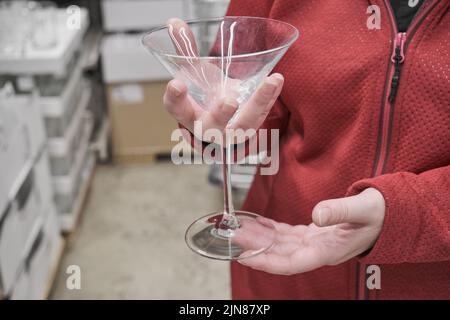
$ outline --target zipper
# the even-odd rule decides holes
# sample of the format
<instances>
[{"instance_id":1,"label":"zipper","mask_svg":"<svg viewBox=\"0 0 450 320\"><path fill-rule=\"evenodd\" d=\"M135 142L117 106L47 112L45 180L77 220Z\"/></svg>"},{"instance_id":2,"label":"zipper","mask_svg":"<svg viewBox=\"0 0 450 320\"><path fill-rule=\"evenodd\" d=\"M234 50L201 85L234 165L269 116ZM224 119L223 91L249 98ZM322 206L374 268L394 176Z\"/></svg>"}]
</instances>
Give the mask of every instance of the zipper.
<instances>
[{"instance_id":1,"label":"zipper","mask_svg":"<svg viewBox=\"0 0 450 320\"><path fill-rule=\"evenodd\" d=\"M427 7L421 8L416 15L408 28L407 32L403 33L398 32L396 21L389 0L383 0L391 23L391 30L394 35L394 40L393 51L389 61L385 86L383 94L384 98L381 110L382 115L380 119L376 156L372 176L377 176L383 174L385 170L385 166L388 158L390 148L392 124L395 102L400 81L401 68L405 58L408 45L419 26L423 21L426 16L439 1L435 0L429 0L429 4L424 3L421 5Z\"/></svg>"},{"instance_id":2,"label":"zipper","mask_svg":"<svg viewBox=\"0 0 450 320\"><path fill-rule=\"evenodd\" d=\"M390 92L388 98L388 100L391 104L394 103L397 92L400 79L400 75L402 63L403 63L405 58L404 53L404 44L407 37L405 32L400 32L402 33L397 33L395 42L394 51L391 57L391 60L394 65L394 71L391 80Z\"/></svg>"},{"instance_id":3,"label":"zipper","mask_svg":"<svg viewBox=\"0 0 450 320\"><path fill-rule=\"evenodd\" d=\"M439 1L435 0L429 0L429 3L425 0L418 12L409 26L406 32L399 32L397 28L396 20L391 6L389 0L383 0L384 4L388 13L389 19L391 23L391 31L394 36L392 53L389 59L383 95L383 102L381 108L381 115L378 129L378 133L376 155L373 168L372 177L380 175L384 173L387 160L389 155L394 111L395 101L399 85L402 65L405 60L405 56L408 44L428 13L432 10ZM368 299L368 290L360 290L361 276L359 271L363 271L364 275L363 279L366 279L366 266L357 261L357 300L363 295L362 299ZM362 288L366 288L365 280Z\"/></svg>"},{"instance_id":4,"label":"zipper","mask_svg":"<svg viewBox=\"0 0 450 320\"><path fill-rule=\"evenodd\" d=\"M397 94L399 84L402 64L405 59L405 45L407 38L407 34L397 32L397 28L394 17L392 17L394 24L394 31L396 35L394 41L393 52L390 58L384 92L383 96L384 96L382 108L382 115L380 120L377 149L377 156L372 176L377 176L383 173L390 146L390 135L395 98Z\"/></svg>"}]
</instances>

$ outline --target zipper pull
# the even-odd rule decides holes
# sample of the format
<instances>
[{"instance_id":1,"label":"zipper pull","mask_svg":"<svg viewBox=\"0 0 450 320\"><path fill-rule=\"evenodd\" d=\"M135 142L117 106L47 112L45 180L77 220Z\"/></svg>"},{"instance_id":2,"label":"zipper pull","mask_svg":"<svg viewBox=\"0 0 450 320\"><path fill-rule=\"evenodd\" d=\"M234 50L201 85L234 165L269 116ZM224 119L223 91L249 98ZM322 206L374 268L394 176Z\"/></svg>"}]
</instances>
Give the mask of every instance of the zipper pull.
<instances>
[{"instance_id":1,"label":"zipper pull","mask_svg":"<svg viewBox=\"0 0 450 320\"><path fill-rule=\"evenodd\" d=\"M398 33L396 37L396 41L391 59L394 64L394 72L391 83L391 88L388 100L392 103L395 99L397 92L400 78L401 66L405 59L404 52L404 45L406 38L406 33Z\"/></svg>"}]
</instances>

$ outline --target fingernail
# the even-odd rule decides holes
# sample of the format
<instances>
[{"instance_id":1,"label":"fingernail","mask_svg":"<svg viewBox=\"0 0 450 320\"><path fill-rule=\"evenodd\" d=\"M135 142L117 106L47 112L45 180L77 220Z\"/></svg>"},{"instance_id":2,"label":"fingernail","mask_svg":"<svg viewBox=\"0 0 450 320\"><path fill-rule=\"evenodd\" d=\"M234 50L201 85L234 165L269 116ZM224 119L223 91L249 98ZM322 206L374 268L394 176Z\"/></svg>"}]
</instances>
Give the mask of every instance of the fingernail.
<instances>
[{"instance_id":1,"label":"fingernail","mask_svg":"<svg viewBox=\"0 0 450 320\"><path fill-rule=\"evenodd\" d=\"M324 224L327 220L331 212L330 208L326 207L323 207L319 209L318 214L318 218L320 226L323 226Z\"/></svg>"},{"instance_id":2,"label":"fingernail","mask_svg":"<svg viewBox=\"0 0 450 320\"><path fill-rule=\"evenodd\" d=\"M276 73L271 76L273 77L280 81L283 81L284 79L283 75L279 74L280 73Z\"/></svg>"},{"instance_id":3,"label":"fingernail","mask_svg":"<svg viewBox=\"0 0 450 320\"><path fill-rule=\"evenodd\" d=\"M176 85L172 83L170 87L171 87L171 90L174 95L178 97L179 96L180 96L182 92L181 88L180 88Z\"/></svg>"},{"instance_id":4,"label":"fingernail","mask_svg":"<svg viewBox=\"0 0 450 320\"><path fill-rule=\"evenodd\" d=\"M231 98L226 98L223 104L225 108L233 109L233 110L237 108L237 104L235 99Z\"/></svg>"}]
</instances>

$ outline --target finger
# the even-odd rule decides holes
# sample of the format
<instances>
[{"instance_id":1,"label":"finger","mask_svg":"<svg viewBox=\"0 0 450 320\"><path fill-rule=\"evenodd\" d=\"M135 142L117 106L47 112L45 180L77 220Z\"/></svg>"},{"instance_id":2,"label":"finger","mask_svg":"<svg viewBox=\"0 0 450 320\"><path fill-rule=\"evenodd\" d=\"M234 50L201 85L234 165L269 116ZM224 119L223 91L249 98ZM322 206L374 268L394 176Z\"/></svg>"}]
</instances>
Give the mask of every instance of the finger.
<instances>
[{"instance_id":1,"label":"finger","mask_svg":"<svg viewBox=\"0 0 450 320\"><path fill-rule=\"evenodd\" d=\"M304 225L296 225L294 226L286 223L280 222L278 222L272 219L265 217L260 216L260 217L255 218L259 221L264 224L268 224L272 225L276 229L279 234L293 235L297 236L301 236L308 228L308 226Z\"/></svg>"},{"instance_id":2,"label":"finger","mask_svg":"<svg viewBox=\"0 0 450 320\"><path fill-rule=\"evenodd\" d=\"M324 266L326 261L322 253L315 248L297 246L292 253L278 253L271 249L267 252L256 255L252 257L253 252L246 252L240 256L244 258L237 261L240 263L254 269L276 274L288 275L307 272Z\"/></svg>"},{"instance_id":3,"label":"finger","mask_svg":"<svg viewBox=\"0 0 450 320\"><path fill-rule=\"evenodd\" d=\"M243 251L247 251L251 250L254 251L263 250L269 247L273 243L275 236L275 230L272 225L268 226L260 223L254 219L247 219L242 216L240 228L236 229L234 235L231 240L233 244L238 245Z\"/></svg>"},{"instance_id":4,"label":"finger","mask_svg":"<svg viewBox=\"0 0 450 320\"><path fill-rule=\"evenodd\" d=\"M191 130L193 129L193 123L196 118L197 109L188 96L186 87L181 81L174 79L167 85L163 100L165 107L168 112L176 121L180 123L188 129Z\"/></svg>"},{"instance_id":5,"label":"finger","mask_svg":"<svg viewBox=\"0 0 450 320\"><path fill-rule=\"evenodd\" d=\"M275 220L266 217L260 216L255 219L265 225L272 225L278 232L283 233L288 233L292 230L293 226L285 223L275 221Z\"/></svg>"},{"instance_id":6,"label":"finger","mask_svg":"<svg viewBox=\"0 0 450 320\"><path fill-rule=\"evenodd\" d=\"M290 242L286 242L278 243L271 248L269 252L277 254L282 255L290 255L294 253L299 247L299 245L298 241L288 241Z\"/></svg>"},{"instance_id":7,"label":"finger","mask_svg":"<svg viewBox=\"0 0 450 320\"><path fill-rule=\"evenodd\" d=\"M264 217L260 216L255 219L261 224L269 227L275 229L276 232L274 233L275 241L276 246L282 245L284 243L299 243L300 238L307 229L307 226L301 225L294 226L284 223L277 222L271 219Z\"/></svg>"},{"instance_id":8,"label":"finger","mask_svg":"<svg viewBox=\"0 0 450 320\"><path fill-rule=\"evenodd\" d=\"M379 210L380 205L384 207L384 200L380 193L374 189L375 193L368 189L357 195L338 199L326 200L317 204L312 213L313 222L318 226L328 226L343 223L353 223L364 224L368 223L372 220L373 216L371 213L375 210Z\"/></svg>"},{"instance_id":9,"label":"finger","mask_svg":"<svg viewBox=\"0 0 450 320\"><path fill-rule=\"evenodd\" d=\"M299 244L301 242L301 238L299 236L287 233L288 234L280 233L276 233L275 239L275 243L278 245L291 242Z\"/></svg>"},{"instance_id":10,"label":"finger","mask_svg":"<svg viewBox=\"0 0 450 320\"><path fill-rule=\"evenodd\" d=\"M246 104L242 108L239 113L229 127L231 129L241 128L245 130L250 128L257 129L268 115L271 109L282 89L284 79L281 74L274 74L264 80Z\"/></svg>"},{"instance_id":11,"label":"finger","mask_svg":"<svg viewBox=\"0 0 450 320\"><path fill-rule=\"evenodd\" d=\"M204 67L199 57L199 53L194 34L192 32L187 23L178 18L172 18L167 21L168 32L176 51L178 55L180 55L184 58L178 58L173 60L172 63L178 65L180 78L183 78L194 83L201 88L205 88L209 86L209 84Z\"/></svg>"},{"instance_id":12,"label":"finger","mask_svg":"<svg viewBox=\"0 0 450 320\"><path fill-rule=\"evenodd\" d=\"M248 258L245 256L251 256L254 252L246 252L240 256L243 258L237 261L241 264L250 267L250 268L274 274L289 275L294 273L291 260L289 255L284 255L278 254L270 251L266 253L261 253L253 257Z\"/></svg>"},{"instance_id":13,"label":"finger","mask_svg":"<svg viewBox=\"0 0 450 320\"><path fill-rule=\"evenodd\" d=\"M232 242L240 247L244 251L250 251L248 250L256 251L262 248L266 248L272 244L274 244L271 250L276 250L273 252L282 253L277 249L282 248L286 248L292 244L299 245L301 241L299 235L288 232L283 233L276 229L273 223L269 223L269 219L260 217L250 220L241 219L241 228L236 229ZM294 228L291 225L289 231Z\"/></svg>"},{"instance_id":14,"label":"finger","mask_svg":"<svg viewBox=\"0 0 450 320\"><path fill-rule=\"evenodd\" d=\"M167 21L169 35L175 47L177 54L190 57L197 57L199 54L194 35L186 22L178 18L172 18Z\"/></svg>"},{"instance_id":15,"label":"finger","mask_svg":"<svg viewBox=\"0 0 450 320\"><path fill-rule=\"evenodd\" d=\"M222 130L226 127L230 119L232 118L238 107L238 103L235 99L227 98L220 101L214 105L209 112L205 112L201 120L204 128L216 128Z\"/></svg>"}]
</instances>

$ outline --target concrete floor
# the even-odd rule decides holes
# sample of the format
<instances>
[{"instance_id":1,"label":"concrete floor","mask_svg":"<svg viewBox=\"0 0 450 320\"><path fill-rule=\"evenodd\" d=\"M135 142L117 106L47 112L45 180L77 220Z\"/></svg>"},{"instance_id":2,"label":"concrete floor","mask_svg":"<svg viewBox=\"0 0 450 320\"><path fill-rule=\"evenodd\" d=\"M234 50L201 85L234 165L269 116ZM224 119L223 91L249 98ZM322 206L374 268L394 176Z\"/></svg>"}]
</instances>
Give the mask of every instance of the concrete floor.
<instances>
[{"instance_id":1,"label":"concrete floor","mask_svg":"<svg viewBox=\"0 0 450 320\"><path fill-rule=\"evenodd\" d=\"M187 226L196 218L221 208L222 196L220 188L207 184L208 167L197 165L176 166L169 163L158 163L151 165L127 167L98 166L96 174L82 220L75 234L69 238L50 298L57 299L230 299L229 276L229 264L200 257L189 250L184 241L184 233ZM78 265L81 269L81 290L66 289L66 268L70 265Z\"/></svg>"}]
</instances>

